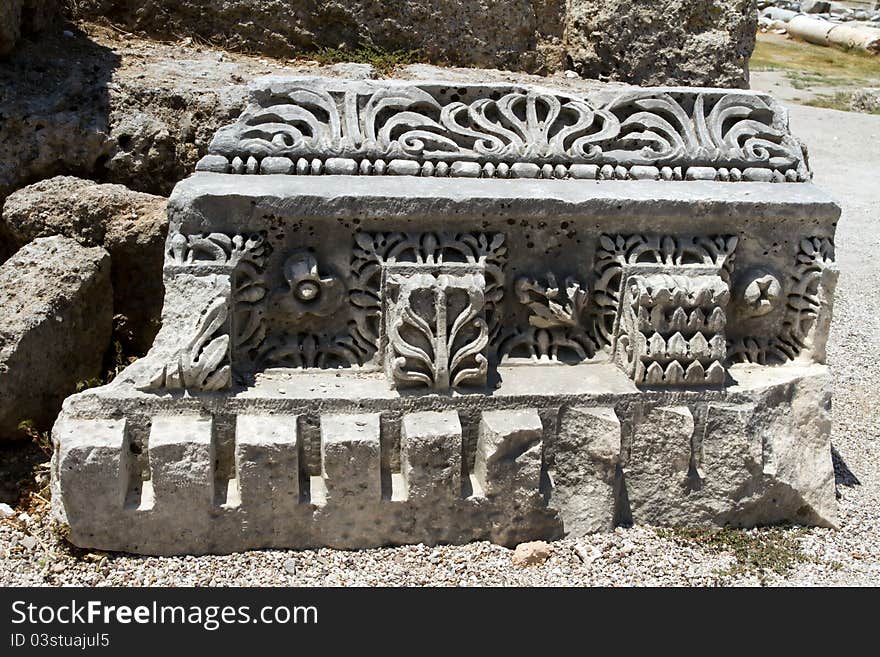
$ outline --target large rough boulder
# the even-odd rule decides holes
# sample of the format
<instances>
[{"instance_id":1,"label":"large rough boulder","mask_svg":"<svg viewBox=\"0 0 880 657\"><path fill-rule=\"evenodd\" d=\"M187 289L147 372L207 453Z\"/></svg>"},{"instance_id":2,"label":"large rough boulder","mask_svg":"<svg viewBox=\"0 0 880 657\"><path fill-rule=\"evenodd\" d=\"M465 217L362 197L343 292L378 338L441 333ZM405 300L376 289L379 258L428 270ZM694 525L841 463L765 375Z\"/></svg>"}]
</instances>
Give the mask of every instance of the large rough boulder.
<instances>
[{"instance_id":1,"label":"large rough boulder","mask_svg":"<svg viewBox=\"0 0 880 657\"><path fill-rule=\"evenodd\" d=\"M19 38L23 34L28 35L37 33L56 23L61 14L61 0L1 0L0 5L0 57L4 56L13 50Z\"/></svg>"},{"instance_id":2,"label":"large rough boulder","mask_svg":"<svg viewBox=\"0 0 880 657\"><path fill-rule=\"evenodd\" d=\"M72 239L57 236L36 240L19 251L0 267L0 422L0 441L16 437L20 422L31 421L37 429L49 429L65 397L76 391L77 384L99 375L103 358L109 344L112 325L112 296L109 255L100 247L84 247Z\"/></svg>"},{"instance_id":3,"label":"large rough boulder","mask_svg":"<svg viewBox=\"0 0 880 657\"><path fill-rule=\"evenodd\" d=\"M678 84L746 87L748 80L747 61L753 48L757 19L757 0L658 0L646 3L627 0L402 0L386 3L364 0L151 0L135 3L124 0L79 0L75 15L89 19L106 18L131 30L164 37L170 34L191 34L228 47L284 57L322 48L349 48L369 45L388 50L416 50L428 62L464 66L493 67L542 73L558 70L568 63L583 75L646 84Z\"/></svg>"},{"instance_id":4,"label":"large rough boulder","mask_svg":"<svg viewBox=\"0 0 880 657\"><path fill-rule=\"evenodd\" d=\"M375 76L372 66L351 64L321 65L315 62L285 65L250 56L226 53L184 42L171 45L120 36L111 31L92 27L89 35L76 30L68 36L48 32L37 42L25 42L0 68L0 199L32 182L61 174L121 184L138 191L167 195L176 183L191 173L219 128L234 121L247 103L247 83L262 74L306 74L354 78ZM541 83L538 77L481 69L443 69L415 65L417 75L479 81L487 80ZM554 85L587 87L589 82L559 78ZM3 235L0 227L0 262L3 258ZM412 78L404 68L396 74Z\"/></svg>"},{"instance_id":5,"label":"large rough boulder","mask_svg":"<svg viewBox=\"0 0 880 657\"><path fill-rule=\"evenodd\" d=\"M35 239L58 234L74 239L84 246L103 246L111 255L114 311L117 316L117 333L128 350L145 354L159 328L164 290L162 283L163 250L167 227L166 198L132 191L121 185L103 184L71 177L56 177L30 186L16 192L8 197L3 208L2 222L15 246L21 246Z\"/></svg>"},{"instance_id":6,"label":"large rough boulder","mask_svg":"<svg viewBox=\"0 0 880 657\"><path fill-rule=\"evenodd\" d=\"M654 0L650 2L633 2L629 0L570 0L565 35L568 54L575 70L585 77L618 80L645 85L685 84L699 86L748 87L748 61L754 48L757 23L756 0Z\"/></svg>"}]
</instances>

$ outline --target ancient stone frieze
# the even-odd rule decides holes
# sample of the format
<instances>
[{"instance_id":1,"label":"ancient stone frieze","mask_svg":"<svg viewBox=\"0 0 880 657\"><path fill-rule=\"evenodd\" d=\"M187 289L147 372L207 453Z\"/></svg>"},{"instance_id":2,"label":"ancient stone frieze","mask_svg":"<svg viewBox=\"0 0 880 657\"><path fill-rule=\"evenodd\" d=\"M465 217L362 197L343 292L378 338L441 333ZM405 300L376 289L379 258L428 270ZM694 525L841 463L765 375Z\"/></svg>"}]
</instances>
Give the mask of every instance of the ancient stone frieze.
<instances>
[{"instance_id":1,"label":"ancient stone frieze","mask_svg":"<svg viewBox=\"0 0 880 657\"><path fill-rule=\"evenodd\" d=\"M268 78L253 94L251 103L236 123L218 132L198 170L240 174L357 175L397 175L445 177L697 180L791 182L807 180L809 174L801 145L789 134L784 110L767 96L745 92L639 89L581 97L549 91L494 85L456 87L430 83L343 83L317 84L313 81L279 83Z\"/></svg>"},{"instance_id":2,"label":"ancient stone frieze","mask_svg":"<svg viewBox=\"0 0 880 657\"><path fill-rule=\"evenodd\" d=\"M837 519L830 440L830 375L824 361L836 276L833 240L840 209L808 179L802 148L788 132L784 110L765 95L707 89L600 89L583 95L508 85L274 79L260 83L239 122L220 131L198 173L179 183L169 202L162 327L149 353L105 385L68 398L54 430L53 512L82 547L164 554L235 551L259 547L313 548L491 540L505 545L602 531L627 524L748 526L785 521L833 527Z\"/></svg>"}]
</instances>

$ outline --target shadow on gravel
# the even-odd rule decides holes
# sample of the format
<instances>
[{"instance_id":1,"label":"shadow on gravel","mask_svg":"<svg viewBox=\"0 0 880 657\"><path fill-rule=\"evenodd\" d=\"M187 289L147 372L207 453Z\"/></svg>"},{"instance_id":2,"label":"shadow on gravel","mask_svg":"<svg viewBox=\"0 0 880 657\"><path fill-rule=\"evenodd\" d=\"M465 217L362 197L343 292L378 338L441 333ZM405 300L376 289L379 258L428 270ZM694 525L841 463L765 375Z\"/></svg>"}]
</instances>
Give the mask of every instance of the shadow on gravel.
<instances>
[{"instance_id":1,"label":"shadow on gravel","mask_svg":"<svg viewBox=\"0 0 880 657\"><path fill-rule=\"evenodd\" d=\"M39 486L35 480L35 476L41 465L50 458L35 441L16 441L0 445L0 503L6 503L13 507L27 507L32 492L39 492Z\"/></svg>"},{"instance_id":2,"label":"shadow on gravel","mask_svg":"<svg viewBox=\"0 0 880 657\"><path fill-rule=\"evenodd\" d=\"M837 487L842 486L851 487L862 484L853 472L849 468L836 448L832 444L831 449L832 460L835 476L835 483Z\"/></svg>"}]
</instances>

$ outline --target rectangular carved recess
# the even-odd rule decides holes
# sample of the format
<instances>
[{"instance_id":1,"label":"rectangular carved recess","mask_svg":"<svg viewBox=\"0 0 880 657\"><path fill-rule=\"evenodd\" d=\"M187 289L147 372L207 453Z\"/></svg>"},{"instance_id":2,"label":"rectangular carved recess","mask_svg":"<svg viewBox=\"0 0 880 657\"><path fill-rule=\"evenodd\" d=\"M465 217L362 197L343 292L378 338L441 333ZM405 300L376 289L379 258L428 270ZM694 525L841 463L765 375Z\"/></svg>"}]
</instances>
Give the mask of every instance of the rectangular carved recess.
<instances>
[{"instance_id":1,"label":"rectangular carved recess","mask_svg":"<svg viewBox=\"0 0 880 657\"><path fill-rule=\"evenodd\" d=\"M821 303L816 278L774 276L765 270L746 269L734 285L733 256L739 240L734 236L600 235L597 239L590 278L584 280L551 271L506 281L509 258L505 233L354 232L349 275L342 275L320 262L310 249L295 249L279 261L281 285L271 284L264 265L267 259L258 237L187 237L191 244L226 242L259 245L260 258L216 256L232 275L232 320L218 332L231 332L233 370L240 375L272 368L353 368L385 372L392 387L438 390L485 386L489 368L502 361L578 363L611 356L638 385L712 385L724 383L729 343L735 360L744 360L742 345L785 343L792 359L806 346L805 339ZM805 240L798 248L793 271L821 271L831 260L829 240ZM739 337L752 314L778 314L779 336ZM173 252L171 267L185 269L188 256ZM780 302L784 298L805 300L794 308ZM204 352L186 357L197 364L204 360ZM736 324L735 340L726 333L732 321ZM741 299L731 303L735 286ZM329 324L346 327L335 334ZM187 371L177 363L175 373Z\"/></svg>"},{"instance_id":2,"label":"rectangular carved recess","mask_svg":"<svg viewBox=\"0 0 880 657\"><path fill-rule=\"evenodd\" d=\"M778 268L733 265L740 238L732 235L599 235L581 271L593 271L583 279L550 261L542 274L521 261L511 262L505 232L353 232L346 271L324 262L310 247L275 254L261 235L172 235L165 268L171 275L204 275L205 283L192 282L200 294L189 293L195 318L190 340L141 387L148 389L183 387L219 390L230 385L231 371L245 384L253 374L270 368L350 368L385 372L391 386L439 391L486 386L490 369L500 362L577 363L610 357L639 385L715 385L724 383L728 360L791 360L812 346L809 335L832 277L833 245L828 239L801 239L789 267L782 258Z\"/></svg>"}]
</instances>

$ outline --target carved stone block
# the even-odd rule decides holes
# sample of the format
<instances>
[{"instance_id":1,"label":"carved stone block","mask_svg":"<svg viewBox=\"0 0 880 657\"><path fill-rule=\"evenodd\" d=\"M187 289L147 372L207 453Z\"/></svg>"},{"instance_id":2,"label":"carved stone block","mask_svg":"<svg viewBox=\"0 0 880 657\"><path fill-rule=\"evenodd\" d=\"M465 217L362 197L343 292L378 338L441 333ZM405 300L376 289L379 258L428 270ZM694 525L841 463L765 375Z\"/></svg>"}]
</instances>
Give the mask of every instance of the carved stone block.
<instances>
[{"instance_id":1,"label":"carved stone block","mask_svg":"<svg viewBox=\"0 0 880 657\"><path fill-rule=\"evenodd\" d=\"M278 416L249 415L245 416L239 415L236 420L235 439L235 467L241 505L254 515L265 511L270 521L277 514L293 511L299 502L300 492L299 446L297 425L298 417L294 415Z\"/></svg>"},{"instance_id":2,"label":"carved stone block","mask_svg":"<svg viewBox=\"0 0 880 657\"><path fill-rule=\"evenodd\" d=\"M692 441L695 425L691 410L685 406L651 408L634 426L629 453L624 466L624 478L632 519L635 523L642 524L662 525L677 524L678 509L687 498L688 479L691 463Z\"/></svg>"},{"instance_id":3,"label":"carved stone block","mask_svg":"<svg viewBox=\"0 0 880 657\"><path fill-rule=\"evenodd\" d=\"M605 407L590 408L573 406L562 410L558 422L557 437L548 456L549 466L548 471L552 485L552 505L558 509L567 535L576 536L612 529L615 521L616 503L617 470L620 463L621 441L621 424L613 408Z\"/></svg>"},{"instance_id":4,"label":"carved stone block","mask_svg":"<svg viewBox=\"0 0 880 657\"><path fill-rule=\"evenodd\" d=\"M425 499L460 496L462 489L461 481L462 461L462 428L457 412L426 412L406 414L403 418L400 439L400 451L401 473L405 482L408 499Z\"/></svg>"},{"instance_id":5,"label":"carved stone block","mask_svg":"<svg viewBox=\"0 0 880 657\"><path fill-rule=\"evenodd\" d=\"M626 280L619 320L620 324L616 350L621 364L638 385L719 385L725 382L726 369L725 309L730 296L727 284L717 275L682 275L677 272L669 274L633 275Z\"/></svg>"},{"instance_id":6,"label":"carved stone block","mask_svg":"<svg viewBox=\"0 0 880 657\"><path fill-rule=\"evenodd\" d=\"M488 411L481 415L474 468L474 476L482 492L489 497L520 490L537 490L539 486L542 461L543 441L543 425L535 409L512 411Z\"/></svg>"},{"instance_id":7,"label":"carved stone block","mask_svg":"<svg viewBox=\"0 0 880 657\"><path fill-rule=\"evenodd\" d=\"M482 274L466 273L421 273L403 274L392 269L386 275L386 321L387 343L385 361L388 379L397 387L425 387L437 391L448 391L451 387L485 385L488 366L486 352L489 340L488 327L485 318L485 283Z\"/></svg>"},{"instance_id":8,"label":"carved stone block","mask_svg":"<svg viewBox=\"0 0 880 657\"><path fill-rule=\"evenodd\" d=\"M340 504L362 502L377 502L381 497L381 477L380 418L378 414L358 415L330 415L321 417L321 464L328 503Z\"/></svg>"},{"instance_id":9,"label":"carved stone block","mask_svg":"<svg viewBox=\"0 0 880 657\"><path fill-rule=\"evenodd\" d=\"M785 109L763 93L709 89L592 88L583 93L507 84L270 77L255 84L251 102L234 123L220 130L198 172L177 185L168 203L169 231L165 249L163 326L150 352L105 385L68 398L56 427L53 508L79 546L155 554L226 552L257 548L367 547L408 543L517 542L606 530L624 523L744 525L786 521L833 526L835 518L825 347L836 279L834 235L840 209L813 184L801 144L789 133Z\"/></svg>"},{"instance_id":10,"label":"carved stone block","mask_svg":"<svg viewBox=\"0 0 880 657\"><path fill-rule=\"evenodd\" d=\"M196 507L202 507L206 512L214 505L214 483L215 445L212 419L203 417L158 416L153 418L149 440L150 479L156 508L174 509L184 500Z\"/></svg>"},{"instance_id":11,"label":"carved stone block","mask_svg":"<svg viewBox=\"0 0 880 657\"><path fill-rule=\"evenodd\" d=\"M69 419L56 425L55 436L58 447L53 455L53 473L58 491L64 490L67 516L75 518L90 514L102 515L118 513L123 509L129 484L131 452L129 446L126 420L80 420Z\"/></svg>"}]
</instances>

